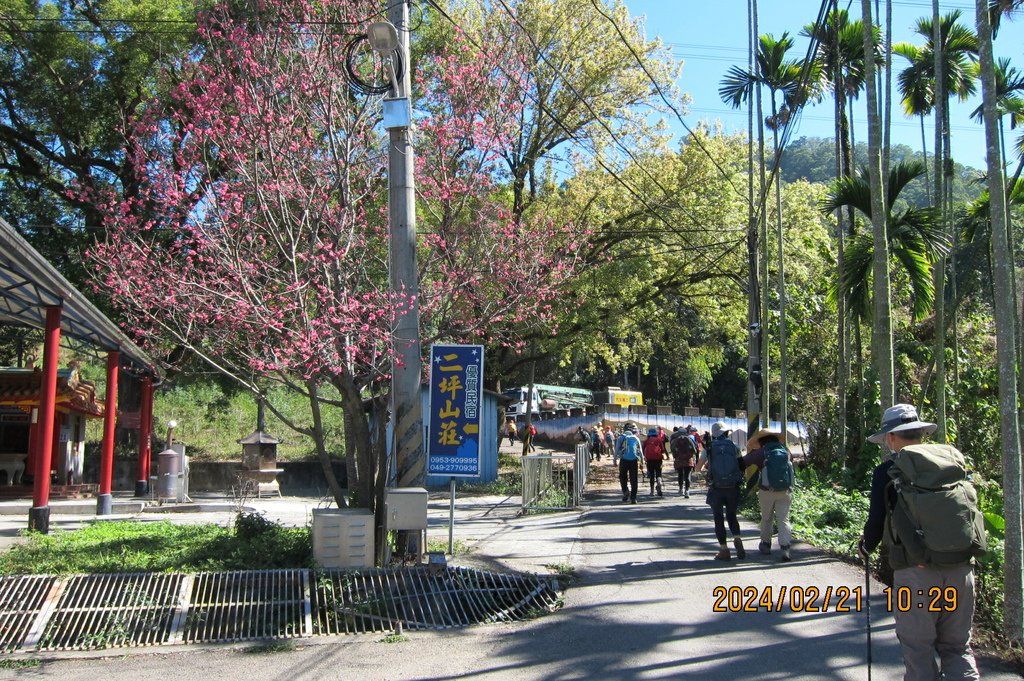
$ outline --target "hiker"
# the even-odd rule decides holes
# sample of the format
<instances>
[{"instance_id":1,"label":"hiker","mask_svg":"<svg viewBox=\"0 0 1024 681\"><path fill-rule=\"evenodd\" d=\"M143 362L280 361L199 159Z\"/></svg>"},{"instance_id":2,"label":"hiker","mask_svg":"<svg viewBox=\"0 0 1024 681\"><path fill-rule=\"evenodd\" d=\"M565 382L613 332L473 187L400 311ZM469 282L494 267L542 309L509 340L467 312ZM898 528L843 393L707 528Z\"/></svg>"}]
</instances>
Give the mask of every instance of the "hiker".
<instances>
[{"instance_id":1,"label":"hiker","mask_svg":"<svg viewBox=\"0 0 1024 681\"><path fill-rule=\"evenodd\" d=\"M678 494L689 499L690 475L694 467L695 457L699 457L699 450L695 428L691 433L690 426L685 430L675 428L670 440L670 449L672 453L674 467L678 475Z\"/></svg>"},{"instance_id":2,"label":"hiker","mask_svg":"<svg viewBox=\"0 0 1024 681\"><path fill-rule=\"evenodd\" d=\"M613 459L613 465L617 466L619 461L619 457L615 447L615 435L613 427L610 425L605 427L604 438L604 444L607 452L609 452Z\"/></svg>"},{"instance_id":3,"label":"hiker","mask_svg":"<svg viewBox=\"0 0 1024 681\"><path fill-rule=\"evenodd\" d=\"M736 513L739 502L740 488L743 478L739 447L729 439L730 430L723 421L712 423L710 444L701 455L695 470L700 473L706 466L708 483L707 502L712 509L714 517L715 533L719 543L719 552L715 555L715 559L725 561L732 560L727 541L725 526L727 520L732 535L737 558L742 559L747 557L740 534L740 527Z\"/></svg>"},{"instance_id":4,"label":"hiker","mask_svg":"<svg viewBox=\"0 0 1024 681\"><path fill-rule=\"evenodd\" d=\"M588 444L588 451L590 438L582 426L578 426L575 435L575 441L577 445L584 444Z\"/></svg>"},{"instance_id":5,"label":"hiker","mask_svg":"<svg viewBox=\"0 0 1024 681\"><path fill-rule=\"evenodd\" d=\"M906 681L944 679L948 681L980 678L970 643L972 622L975 605L975 586L971 559L985 552L984 520L978 510L976 492L967 478L963 454L950 445L921 444L924 436L936 431L937 424L921 421L914 406L900 403L885 410L880 430L868 438L869 442L882 445L885 460L873 470L869 513L858 548L865 561L881 541L886 544L893 573L892 594L900 605L892 608L896 633L902 647ZM936 607L934 594L955 593L955 603L947 597Z\"/></svg>"},{"instance_id":6,"label":"hiker","mask_svg":"<svg viewBox=\"0 0 1024 681\"><path fill-rule=\"evenodd\" d=\"M514 446L515 444L517 433L517 427L515 422L513 418L509 417L506 422L506 434L509 439L510 446Z\"/></svg>"},{"instance_id":7,"label":"hiker","mask_svg":"<svg viewBox=\"0 0 1024 681\"><path fill-rule=\"evenodd\" d=\"M537 433L535 425L531 422L527 428L526 426L523 438L524 442L526 445L527 451L532 452L536 450L534 443L534 439Z\"/></svg>"},{"instance_id":8,"label":"hiker","mask_svg":"<svg viewBox=\"0 0 1024 681\"><path fill-rule=\"evenodd\" d=\"M665 447L663 434L659 435L658 429L652 428L648 430L647 437L643 443L643 451L647 473L650 483L650 495L654 496L656 488L658 497L663 496L662 483L662 469L665 452Z\"/></svg>"},{"instance_id":9,"label":"hiker","mask_svg":"<svg viewBox=\"0 0 1024 681\"><path fill-rule=\"evenodd\" d=\"M591 443L590 444L591 449L590 456L591 461L595 460L600 461L602 452L602 446L603 436L601 426L602 425L596 424L590 434Z\"/></svg>"},{"instance_id":10,"label":"hiker","mask_svg":"<svg viewBox=\"0 0 1024 681\"><path fill-rule=\"evenodd\" d=\"M743 467L756 466L758 497L761 514L759 553L767 555L771 553L773 518L778 526L779 545L782 553L781 559L784 563L790 561L791 529L789 517L792 500L792 487L794 476L790 454L782 440L782 435L763 428L755 433L747 442L748 453L743 458Z\"/></svg>"},{"instance_id":11,"label":"hiker","mask_svg":"<svg viewBox=\"0 0 1024 681\"><path fill-rule=\"evenodd\" d=\"M619 461L619 480L623 495L622 501L637 504L638 468L640 464L642 445L636 433L636 426L631 423L626 423L623 434L618 437L615 444L616 457ZM627 478L629 483L627 488Z\"/></svg>"}]
</instances>

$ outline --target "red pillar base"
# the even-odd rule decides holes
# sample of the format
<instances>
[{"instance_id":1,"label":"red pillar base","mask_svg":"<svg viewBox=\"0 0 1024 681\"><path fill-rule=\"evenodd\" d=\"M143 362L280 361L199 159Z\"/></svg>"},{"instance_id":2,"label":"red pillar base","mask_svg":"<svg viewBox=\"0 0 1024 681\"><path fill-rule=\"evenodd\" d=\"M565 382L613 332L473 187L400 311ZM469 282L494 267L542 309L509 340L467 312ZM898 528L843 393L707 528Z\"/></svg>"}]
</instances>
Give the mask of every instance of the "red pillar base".
<instances>
[{"instance_id":1,"label":"red pillar base","mask_svg":"<svg viewBox=\"0 0 1024 681\"><path fill-rule=\"evenodd\" d=\"M136 484L134 497L143 497L148 496L148 481L144 480L137 480Z\"/></svg>"},{"instance_id":2,"label":"red pillar base","mask_svg":"<svg viewBox=\"0 0 1024 681\"><path fill-rule=\"evenodd\" d=\"M49 524L50 510L49 506L43 506L41 507L31 507L29 515L29 530L36 531L44 534L48 534L49 528Z\"/></svg>"},{"instance_id":3,"label":"red pillar base","mask_svg":"<svg viewBox=\"0 0 1024 681\"><path fill-rule=\"evenodd\" d=\"M100 494L97 498L97 508L96 515L108 515L112 514L112 494Z\"/></svg>"}]
</instances>

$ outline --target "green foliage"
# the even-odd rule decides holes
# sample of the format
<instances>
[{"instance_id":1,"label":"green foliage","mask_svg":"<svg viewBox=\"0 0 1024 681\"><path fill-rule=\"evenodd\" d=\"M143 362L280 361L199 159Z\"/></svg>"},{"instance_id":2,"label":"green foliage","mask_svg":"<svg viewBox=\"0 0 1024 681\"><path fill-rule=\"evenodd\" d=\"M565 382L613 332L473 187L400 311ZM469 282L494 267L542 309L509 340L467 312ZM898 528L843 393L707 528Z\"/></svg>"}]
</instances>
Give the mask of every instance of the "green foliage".
<instances>
[{"instance_id":1,"label":"green foliage","mask_svg":"<svg viewBox=\"0 0 1024 681\"><path fill-rule=\"evenodd\" d=\"M40 667L41 662L38 658L8 659L0 659L0 669L12 670L33 669Z\"/></svg>"},{"instance_id":2,"label":"green foliage","mask_svg":"<svg viewBox=\"0 0 1024 681\"><path fill-rule=\"evenodd\" d=\"M406 642L410 640L408 636L401 634L390 634L379 640L380 643L390 644Z\"/></svg>"},{"instance_id":3,"label":"green foliage","mask_svg":"<svg viewBox=\"0 0 1024 681\"><path fill-rule=\"evenodd\" d=\"M186 444L190 456L202 460L238 460L241 456L241 447L236 441L256 429L257 405L251 394L226 387L219 381L201 376L178 382L156 393L154 409L155 419L154 432L161 436L169 420L176 420L179 425L174 438ZM285 460L312 458L315 454L312 440L288 427L268 409L266 415L266 430L282 441L278 446L278 458ZM288 419L299 426L308 427L311 423L309 403L305 397L281 387L268 390L268 401ZM341 410L324 405L322 409L329 442L341 442L343 433L343 416ZM325 388L324 393L330 398L330 390Z\"/></svg>"},{"instance_id":4,"label":"green foliage","mask_svg":"<svg viewBox=\"0 0 1024 681\"><path fill-rule=\"evenodd\" d=\"M154 522L122 521L98 522L78 530L65 532L58 531L48 535L30 533L27 542L14 546L0 557L0 574L55 574L166 571L184 571L295 568L312 566L310 531L304 528L285 528L250 515L243 520L240 516L234 530L215 525L179 525L164 521Z\"/></svg>"}]
</instances>

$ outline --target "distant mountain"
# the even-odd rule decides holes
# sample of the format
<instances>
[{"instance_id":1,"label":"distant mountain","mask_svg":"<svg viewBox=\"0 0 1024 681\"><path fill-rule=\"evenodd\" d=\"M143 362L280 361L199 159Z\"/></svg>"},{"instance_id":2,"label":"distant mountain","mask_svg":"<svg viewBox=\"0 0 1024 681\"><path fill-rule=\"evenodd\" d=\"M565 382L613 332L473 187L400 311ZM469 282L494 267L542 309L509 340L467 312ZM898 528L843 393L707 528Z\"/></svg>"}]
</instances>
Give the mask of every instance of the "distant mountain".
<instances>
[{"instance_id":1,"label":"distant mountain","mask_svg":"<svg viewBox=\"0 0 1024 681\"><path fill-rule=\"evenodd\" d=\"M834 140L830 138L801 137L787 145L782 158L782 174L784 181L790 182L801 178L812 182L829 183L833 181L835 174ZM958 164L954 162L953 200L955 204L972 202L983 190L983 171ZM912 204L922 206L929 204L923 178L910 184L903 193L902 197ZM901 144L891 148L891 164L903 160L925 160L921 152ZM867 144L858 143L855 147L855 162L858 169L865 166L867 159ZM927 165L930 177L933 170L933 160L929 153Z\"/></svg>"}]
</instances>

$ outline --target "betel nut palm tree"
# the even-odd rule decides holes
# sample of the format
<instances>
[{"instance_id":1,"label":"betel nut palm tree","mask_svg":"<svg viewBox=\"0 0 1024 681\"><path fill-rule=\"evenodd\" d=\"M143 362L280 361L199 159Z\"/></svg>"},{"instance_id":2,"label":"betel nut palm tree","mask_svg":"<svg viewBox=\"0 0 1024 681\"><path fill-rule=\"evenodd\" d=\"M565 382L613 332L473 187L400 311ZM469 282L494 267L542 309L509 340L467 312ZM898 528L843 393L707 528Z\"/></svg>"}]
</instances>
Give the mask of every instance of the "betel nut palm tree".
<instances>
[{"instance_id":1,"label":"betel nut palm tree","mask_svg":"<svg viewBox=\"0 0 1024 681\"><path fill-rule=\"evenodd\" d=\"M753 71L736 66L731 67L722 81L719 93L724 102L735 108L743 106L759 88L767 88L770 96L771 116L764 122L772 130L774 158L773 171L776 184L776 196L778 259L779 336L780 358L780 420L784 431L787 425L786 295L785 294L781 188L779 131L784 129L795 113L808 101L819 96L820 65L786 58L795 41L786 32L777 39L769 33L759 36L755 59L755 67ZM766 196L761 196L761 205L765 205Z\"/></svg>"},{"instance_id":2,"label":"betel nut palm tree","mask_svg":"<svg viewBox=\"0 0 1024 681\"><path fill-rule=\"evenodd\" d=\"M900 195L909 183L924 174L924 164L918 161L903 161L893 166L888 176L886 204L888 208L887 224L890 256L896 260L909 279L911 290L910 303L913 320L921 320L931 311L935 295L932 273L933 264L950 249L950 242L938 224L936 210L932 207L915 207L895 208ZM831 295L844 297L853 318L865 320L870 319L873 246L871 234L857 234L848 241L845 257L846 267L842 277L834 285ZM857 176L840 178L834 183L820 209L827 214L839 208L852 207L870 220L872 213L870 185L867 171L863 168Z\"/></svg>"}]
</instances>

